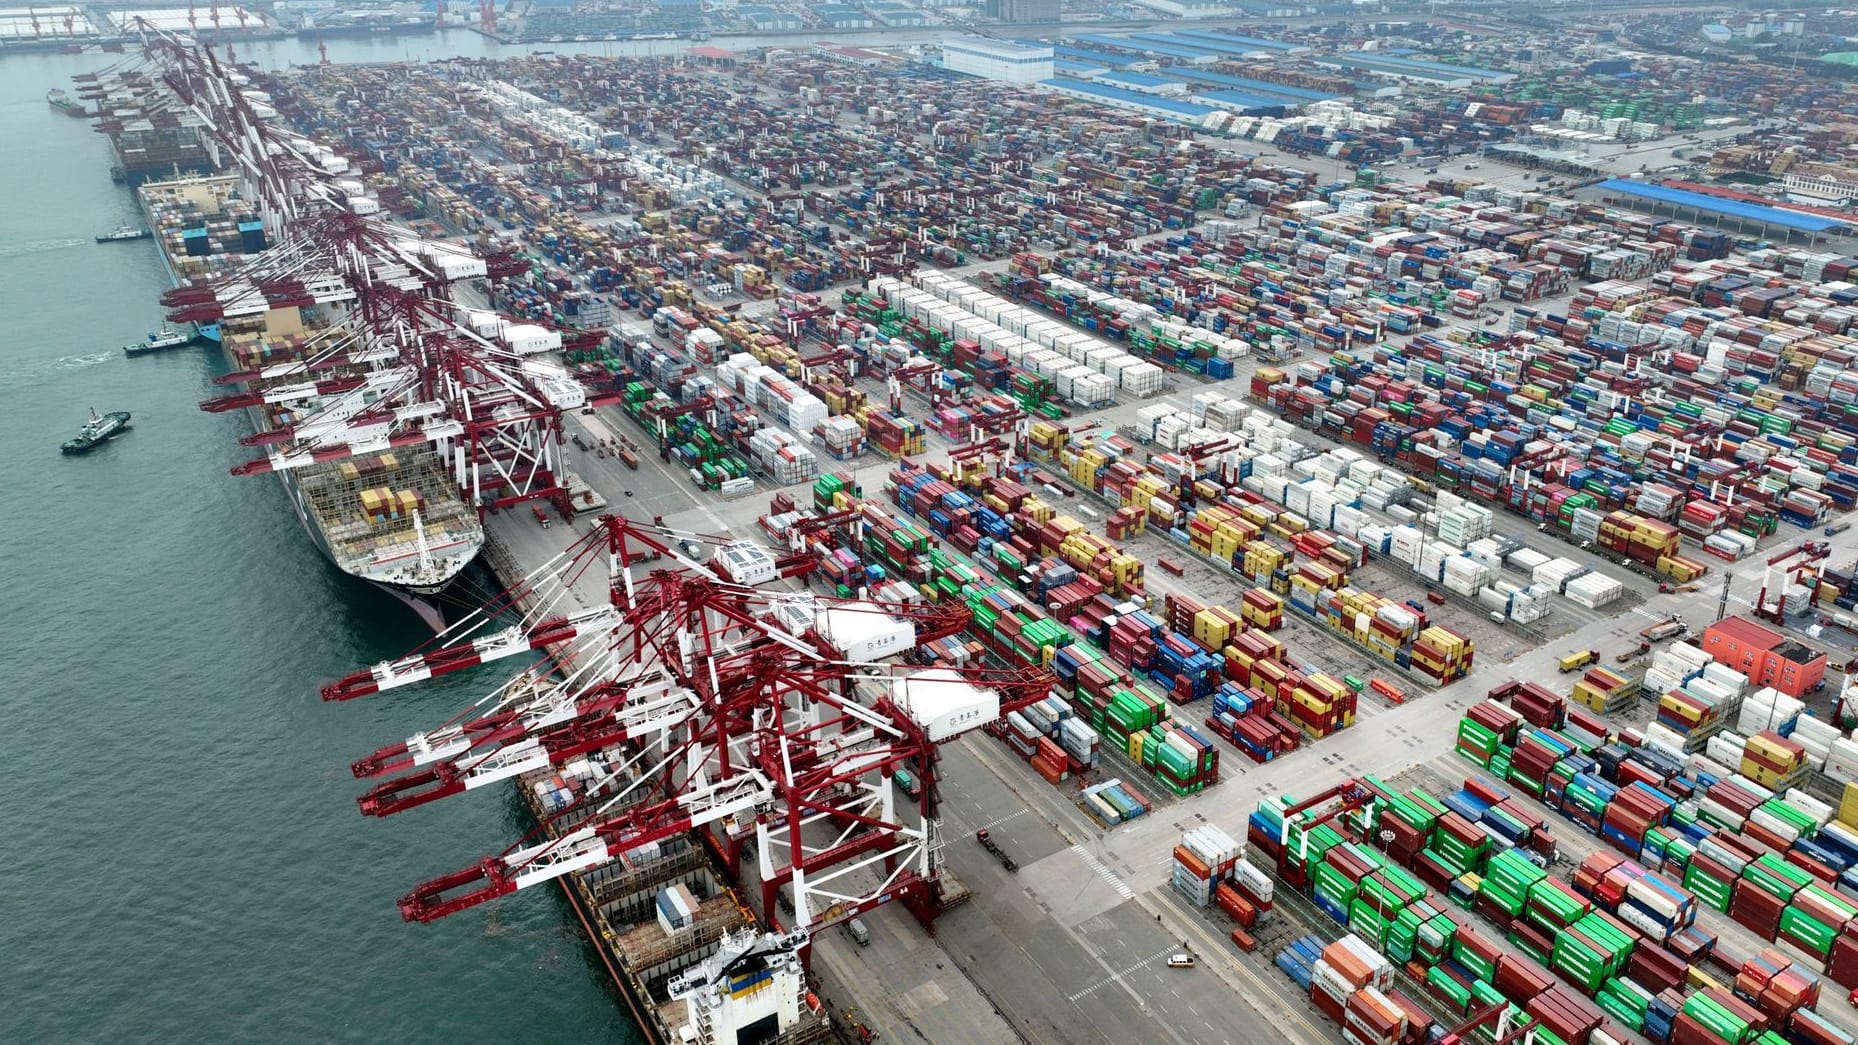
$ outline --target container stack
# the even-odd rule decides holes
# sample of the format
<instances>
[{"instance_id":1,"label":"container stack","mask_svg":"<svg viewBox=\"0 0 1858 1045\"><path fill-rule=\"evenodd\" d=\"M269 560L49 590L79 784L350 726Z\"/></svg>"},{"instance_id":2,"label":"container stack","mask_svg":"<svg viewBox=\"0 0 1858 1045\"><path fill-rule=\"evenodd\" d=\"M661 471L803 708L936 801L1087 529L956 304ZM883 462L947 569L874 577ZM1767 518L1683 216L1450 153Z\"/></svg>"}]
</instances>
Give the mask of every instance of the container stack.
<instances>
[{"instance_id":1,"label":"container stack","mask_svg":"<svg viewBox=\"0 0 1858 1045\"><path fill-rule=\"evenodd\" d=\"M1804 703L1767 686L1746 695L1736 717L1735 729L1747 736L1764 731L1771 731L1782 736L1790 736L1795 732L1805 707Z\"/></svg>"},{"instance_id":2,"label":"container stack","mask_svg":"<svg viewBox=\"0 0 1858 1045\"><path fill-rule=\"evenodd\" d=\"M918 422L882 409L870 408L863 413L862 420L869 443L887 456L895 459L922 454L926 445L923 429Z\"/></svg>"},{"instance_id":3,"label":"container stack","mask_svg":"<svg viewBox=\"0 0 1858 1045\"><path fill-rule=\"evenodd\" d=\"M1437 531L1439 539L1457 548L1465 548L1473 542L1489 536L1494 524L1494 516L1490 510L1478 505L1460 502L1440 511Z\"/></svg>"},{"instance_id":4,"label":"container stack","mask_svg":"<svg viewBox=\"0 0 1858 1045\"><path fill-rule=\"evenodd\" d=\"M842 416L832 416L819 423L814 430L814 437L834 460L848 460L863 452L866 437L864 429L853 418Z\"/></svg>"},{"instance_id":5,"label":"container stack","mask_svg":"<svg viewBox=\"0 0 1858 1045\"><path fill-rule=\"evenodd\" d=\"M1624 587L1617 579L1598 573L1588 573L1571 581L1566 585L1565 593L1569 600L1590 609L1601 609L1618 600L1624 593Z\"/></svg>"},{"instance_id":6,"label":"container stack","mask_svg":"<svg viewBox=\"0 0 1858 1045\"><path fill-rule=\"evenodd\" d=\"M769 427L758 430L749 438L749 455L774 484L782 486L809 483L819 476L819 465L817 456L799 440L781 429Z\"/></svg>"},{"instance_id":7,"label":"container stack","mask_svg":"<svg viewBox=\"0 0 1858 1045\"><path fill-rule=\"evenodd\" d=\"M1230 878L1241 854L1241 846L1224 832L1208 825L1187 832L1173 853L1174 862L1171 880L1175 890L1195 906L1205 907L1213 900L1215 889Z\"/></svg>"},{"instance_id":8,"label":"container stack","mask_svg":"<svg viewBox=\"0 0 1858 1045\"><path fill-rule=\"evenodd\" d=\"M1393 969L1387 959L1353 933L1325 947L1312 967L1310 998L1320 1012L1352 1033L1354 1027L1368 1028L1373 1036L1365 1040L1387 1042L1387 1024L1404 1033L1404 1014L1387 999L1383 991L1391 986ZM1374 991L1368 1000L1351 1005L1354 998L1368 991Z\"/></svg>"},{"instance_id":9,"label":"container stack","mask_svg":"<svg viewBox=\"0 0 1858 1045\"><path fill-rule=\"evenodd\" d=\"M1130 785L1118 778L1084 788L1081 794L1082 805L1107 828L1133 819L1147 812L1149 808L1149 801Z\"/></svg>"},{"instance_id":10,"label":"container stack","mask_svg":"<svg viewBox=\"0 0 1858 1045\"><path fill-rule=\"evenodd\" d=\"M1573 686L1570 699L1575 703L1600 714L1611 715L1624 713L1638 697L1641 691L1640 681L1602 667L1590 667Z\"/></svg>"},{"instance_id":11,"label":"container stack","mask_svg":"<svg viewBox=\"0 0 1858 1045\"><path fill-rule=\"evenodd\" d=\"M1764 731L1750 737L1742 753L1739 768L1741 775L1771 790L1784 789L1803 779L1810 767L1803 746L1773 731Z\"/></svg>"}]
</instances>

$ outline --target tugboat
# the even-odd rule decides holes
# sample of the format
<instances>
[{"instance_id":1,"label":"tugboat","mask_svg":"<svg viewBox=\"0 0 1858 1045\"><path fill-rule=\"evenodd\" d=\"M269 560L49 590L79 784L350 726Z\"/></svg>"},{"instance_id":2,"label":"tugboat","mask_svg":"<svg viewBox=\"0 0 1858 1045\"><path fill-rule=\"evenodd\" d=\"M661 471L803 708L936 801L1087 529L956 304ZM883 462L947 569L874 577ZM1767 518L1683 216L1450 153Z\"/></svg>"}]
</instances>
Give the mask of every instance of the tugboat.
<instances>
[{"instance_id":1,"label":"tugboat","mask_svg":"<svg viewBox=\"0 0 1858 1045\"><path fill-rule=\"evenodd\" d=\"M82 454L94 449L120 433L129 430L131 416L129 412L117 411L99 415L92 406L89 412L89 419L76 437L61 444L61 451L66 454Z\"/></svg>"},{"instance_id":2,"label":"tugboat","mask_svg":"<svg viewBox=\"0 0 1858 1045\"><path fill-rule=\"evenodd\" d=\"M139 240L149 238L153 235L150 230L129 225L124 225L109 233L97 235L95 239L97 243L108 243Z\"/></svg>"},{"instance_id":3,"label":"tugboat","mask_svg":"<svg viewBox=\"0 0 1858 1045\"><path fill-rule=\"evenodd\" d=\"M149 331L144 341L123 346L124 355L132 357L149 354L186 346L195 342L197 336L184 333L165 326L158 331Z\"/></svg>"}]
</instances>

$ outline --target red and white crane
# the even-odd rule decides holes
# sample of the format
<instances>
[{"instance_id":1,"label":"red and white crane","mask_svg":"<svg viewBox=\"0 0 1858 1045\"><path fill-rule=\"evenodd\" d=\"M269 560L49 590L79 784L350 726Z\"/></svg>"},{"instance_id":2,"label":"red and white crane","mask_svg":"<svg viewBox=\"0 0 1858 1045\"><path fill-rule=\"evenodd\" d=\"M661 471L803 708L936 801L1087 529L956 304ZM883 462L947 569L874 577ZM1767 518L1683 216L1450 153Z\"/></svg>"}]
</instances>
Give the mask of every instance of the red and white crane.
<instances>
[{"instance_id":1,"label":"red and white crane","mask_svg":"<svg viewBox=\"0 0 1858 1045\"><path fill-rule=\"evenodd\" d=\"M365 813L385 815L513 777L577 765L583 785L573 802L508 850L421 885L399 901L407 920L433 921L574 871L636 858L656 841L694 830L738 878L747 866L762 894L764 916L777 923L778 893L790 891L793 929L817 930L896 898L931 929L937 913L940 867L935 746L1045 697L1053 681L1047 670L922 669L895 658L968 627L969 611L961 604L908 605L824 598L782 586L778 553L731 538L702 538L604 515L591 532L516 588L527 609L521 622L501 627L489 612L434 640L438 648L355 673L323 690L326 699L351 699L494 660L546 651L546 656L439 728L388 746L354 764L357 776L381 781L360 800ZM906 767L924 781L920 799L901 803L891 778ZM701 565L685 553L695 538L715 549ZM630 565L646 549L660 555L648 571Z\"/></svg>"},{"instance_id":2,"label":"red and white crane","mask_svg":"<svg viewBox=\"0 0 1858 1045\"><path fill-rule=\"evenodd\" d=\"M145 58L158 68L160 82L201 122L214 163L237 170L273 244L227 277L176 288L163 297L173 322L251 324L277 309L313 307L327 314L348 339L301 363L303 373L255 373L250 391L205 403L207 410L290 402L294 420L247 440L266 449L265 456L234 468L235 475L279 471L403 447L426 446L442 461L466 502L482 513L530 500L553 500L564 515L572 514L562 473L563 412L619 399L618 389L588 387L568 368L538 356L548 348L483 337L463 321L470 311L454 300L456 283L503 278L524 271L523 262L507 251L486 258L455 244L425 240L385 219L357 181L347 158L281 126L249 87L261 74L224 63L208 48L144 24Z\"/></svg>"}]
</instances>

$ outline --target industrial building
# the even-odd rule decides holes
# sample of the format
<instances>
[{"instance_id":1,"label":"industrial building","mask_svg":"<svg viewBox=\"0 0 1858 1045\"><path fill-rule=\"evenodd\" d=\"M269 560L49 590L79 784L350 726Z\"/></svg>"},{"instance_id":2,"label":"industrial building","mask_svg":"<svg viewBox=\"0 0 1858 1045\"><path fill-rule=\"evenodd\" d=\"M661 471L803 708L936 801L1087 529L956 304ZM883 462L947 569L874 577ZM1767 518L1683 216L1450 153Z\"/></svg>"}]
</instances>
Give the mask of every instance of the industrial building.
<instances>
[{"instance_id":1,"label":"industrial building","mask_svg":"<svg viewBox=\"0 0 1858 1045\"><path fill-rule=\"evenodd\" d=\"M1299 106L1313 102L1328 100L1341 97L1333 93L1204 71L1172 68L1167 71L1169 76L1186 82L1196 90L1205 89L1237 92L1275 101L1290 106Z\"/></svg>"},{"instance_id":2,"label":"industrial building","mask_svg":"<svg viewBox=\"0 0 1858 1045\"><path fill-rule=\"evenodd\" d=\"M1133 36L1125 37L1097 34L1087 34L1074 38L1079 42L1129 50L1140 51L1160 57L1193 64L1213 64L1220 60L1219 56L1202 49L1195 49L1139 39Z\"/></svg>"},{"instance_id":3,"label":"industrial building","mask_svg":"<svg viewBox=\"0 0 1858 1045\"><path fill-rule=\"evenodd\" d=\"M1042 24L1059 22L1061 13L1061 0L990 0L987 6L988 12L1007 24Z\"/></svg>"},{"instance_id":4,"label":"industrial building","mask_svg":"<svg viewBox=\"0 0 1858 1045\"><path fill-rule=\"evenodd\" d=\"M1847 228L1849 223L1837 218L1702 193L1641 180L1614 178L1599 183L1596 188L1656 213L1662 210L1679 217L1687 214L1693 219L1723 225L1731 223L1740 231L1752 231L1791 239L1798 234L1814 235Z\"/></svg>"},{"instance_id":5,"label":"industrial building","mask_svg":"<svg viewBox=\"0 0 1858 1045\"><path fill-rule=\"evenodd\" d=\"M1358 51L1336 56L1316 56L1311 59L1315 63L1352 72L1367 72L1379 77L1451 88L1465 88L1480 84L1502 84L1515 79L1514 74L1470 67L1424 61L1375 52Z\"/></svg>"},{"instance_id":6,"label":"industrial building","mask_svg":"<svg viewBox=\"0 0 1858 1045\"><path fill-rule=\"evenodd\" d=\"M1147 94L1170 96L1183 96L1187 94L1187 85L1179 80L1170 77L1147 73L1126 70L1103 73L1096 78L1097 82Z\"/></svg>"},{"instance_id":7,"label":"industrial building","mask_svg":"<svg viewBox=\"0 0 1858 1045\"><path fill-rule=\"evenodd\" d=\"M972 37L963 37L943 43L943 68L976 76L1015 83L1031 83L1050 79L1054 74L1054 49L1050 46L1021 45Z\"/></svg>"},{"instance_id":8,"label":"industrial building","mask_svg":"<svg viewBox=\"0 0 1858 1045\"><path fill-rule=\"evenodd\" d=\"M1233 13L1234 9L1232 5L1215 0L1140 0L1140 6L1148 8L1181 18L1201 18L1216 17Z\"/></svg>"},{"instance_id":9,"label":"industrial building","mask_svg":"<svg viewBox=\"0 0 1858 1045\"><path fill-rule=\"evenodd\" d=\"M1706 628L1700 647L1719 663L1748 676L1750 685L1771 687L1797 699L1814 690L1824 679L1828 657L1789 638L1778 630L1741 616L1730 616Z\"/></svg>"},{"instance_id":10,"label":"industrial building","mask_svg":"<svg viewBox=\"0 0 1858 1045\"><path fill-rule=\"evenodd\" d=\"M1212 107L1175 99L1096 81L1077 80L1064 77L1057 77L1042 81L1042 85L1059 92L1160 118L1198 123L1219 110Z\"/></svg>"}]
</instances>

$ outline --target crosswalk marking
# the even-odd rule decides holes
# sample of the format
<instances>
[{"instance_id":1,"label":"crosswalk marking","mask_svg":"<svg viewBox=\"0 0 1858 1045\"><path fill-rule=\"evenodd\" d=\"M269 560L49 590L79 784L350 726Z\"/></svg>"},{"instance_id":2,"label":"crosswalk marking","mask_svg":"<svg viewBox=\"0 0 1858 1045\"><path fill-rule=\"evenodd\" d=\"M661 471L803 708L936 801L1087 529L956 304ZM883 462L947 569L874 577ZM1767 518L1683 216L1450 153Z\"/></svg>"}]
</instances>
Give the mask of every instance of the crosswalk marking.
<instances>
[{"instance_id":1,"label":"crosswalk marking","mask_svg":"<svg viewBox=\"0 0 1858 1045\"><path fill-rule=\"evenodd\" d=\"M1001 825L1019 817L1025 814L1026 810L1023 808L1005 816L996 819L980 826L979 830L988 830Z\"/></svg>"},{"instance_id":2,"label":"crosswalk marking","mask_svg":"<svg viewBox=\"0 0 1858 1045\"><path fill-rule=\"evenodd\" d=\"M1127 885L1108 867L1086 849L1083 844L1071 846L1071 851L1077 854L1096 874L1113 888L1125 900L1133 900L1137 894Z\"/></svg>"},{"instance_id":3,"label":"crosswalk marking","mask_svg":"<svg viewBox=\"0 0 1858 1045\"><path fill-rule=\"evenodd\" d=\"M1075 1002L1094 993L1104 987L1119 982L1126 976L1173 953L1176 948L1167 948L1155 953L1107 976L1070 995L1068 1000Z\"/></svg>"}]
</instances>

